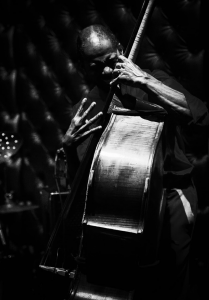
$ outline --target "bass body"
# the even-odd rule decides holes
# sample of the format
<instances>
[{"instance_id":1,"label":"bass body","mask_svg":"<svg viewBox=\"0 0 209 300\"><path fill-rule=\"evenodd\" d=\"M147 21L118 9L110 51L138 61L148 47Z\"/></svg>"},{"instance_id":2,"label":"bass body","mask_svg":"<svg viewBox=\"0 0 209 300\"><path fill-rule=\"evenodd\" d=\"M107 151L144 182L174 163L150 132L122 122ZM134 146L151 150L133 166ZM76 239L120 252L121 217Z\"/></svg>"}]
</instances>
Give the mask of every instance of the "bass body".
<instances>
[{"instance_id":1,"label":"bass body","mask_svg":"<svg viewBox=\"0 0 209 300\"><path fill-rule=\"evenodd\" d=\"M89 175L86 192L85 209L82 222L83 232L83 237L81 241L81 256L85 263L85 267L77 269L77 279L74 283L71 294L71 298L95 298L104 299L108 297L116 299L131 299L136 286L139 267L156 264L158 257L159 243L164 211L165 198L163 186L163 133L164 122L161 117L154 115L141 116L139 112L118 108L113 111L108 125L102 135L95 151Z\"/></svg>"}]
</instances>

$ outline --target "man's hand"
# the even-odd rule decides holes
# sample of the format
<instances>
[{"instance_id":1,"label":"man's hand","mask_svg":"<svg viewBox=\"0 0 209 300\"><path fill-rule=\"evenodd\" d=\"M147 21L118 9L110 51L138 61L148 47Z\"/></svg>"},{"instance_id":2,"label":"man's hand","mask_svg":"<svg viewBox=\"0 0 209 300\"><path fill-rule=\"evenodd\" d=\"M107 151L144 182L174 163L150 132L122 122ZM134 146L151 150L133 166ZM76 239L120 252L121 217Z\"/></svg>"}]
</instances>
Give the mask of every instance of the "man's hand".
<instances>
[{"instance_id":1,"label":"man's hand","mask_svg":"<svg viewBox=\"0 0 209 300\"><path fill-rule=\"evenodd\" d=\"M82 101L80 106L76 114L72 120L70 125L63 139L63 147L69 147L77 143L78 142L80 142L86 138L91 134L96 131L100 130L103 127L99 126L95 127L96 128L89 129L89 126L92 124L101 117L102 113L102 112L99 113L95 116L89 120L87 119L89 112L93 109L96 104L95 102L91 103L91 104L87 110L84 109L87 100L85 97Z\"/></svg>"},{"instance_id":2,"label":"man's hand","mask_svg":"<svg viewBox=\"0 0 209 300\"><path fill-rule=\"evenodd\" d=\"M147 80L149 75L141 69L131 61L122 55L121 54L118 58L118 62L116 63L115 68L113 72L113 75L114 79L109 84L114 85L120 83L130 86L135 87L141 87L141 85L145 84L146 80Z\"/></svg>"}]
</instances>

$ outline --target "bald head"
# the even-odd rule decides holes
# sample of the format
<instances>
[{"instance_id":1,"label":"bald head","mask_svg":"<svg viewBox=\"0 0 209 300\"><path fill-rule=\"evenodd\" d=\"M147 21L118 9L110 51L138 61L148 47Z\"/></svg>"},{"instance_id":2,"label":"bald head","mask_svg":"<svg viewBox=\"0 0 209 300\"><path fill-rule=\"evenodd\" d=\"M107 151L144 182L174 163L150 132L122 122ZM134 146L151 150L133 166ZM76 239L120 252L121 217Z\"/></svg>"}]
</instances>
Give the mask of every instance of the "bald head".
<instances>
[{"instance_id":1,"label":"bald head","mask_svg":"<svg viewBox=\"0 0 209 300\"><path fill-rule=\"evenodd\" d=\"M84 28L79 35L77 40L77 44L78 52L81 57L83 57L87 49L92 49L92 51L96 51L103 48L107 45L107 42L113 49L117 49L120 44L119 43L116 38L111 31L104 26L100 25L91 25L91 26Z\"/></svg>"}]
</instances>

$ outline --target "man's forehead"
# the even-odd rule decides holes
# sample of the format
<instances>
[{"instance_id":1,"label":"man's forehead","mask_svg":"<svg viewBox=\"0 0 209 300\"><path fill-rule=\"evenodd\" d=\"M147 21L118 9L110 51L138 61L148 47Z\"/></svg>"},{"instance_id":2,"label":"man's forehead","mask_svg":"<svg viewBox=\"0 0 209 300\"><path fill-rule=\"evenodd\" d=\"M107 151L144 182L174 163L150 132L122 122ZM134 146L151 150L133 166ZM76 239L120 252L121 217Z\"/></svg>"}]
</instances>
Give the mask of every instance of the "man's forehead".
<instances>
[{"instance_id":1,"label":"man's forehead","mask_svg":"<svg viewBox=\"0 0 209 300\"><path fill-rule=\"evenodd\" d=\"M87 39L88 43L91 43L92 45L96 44L95 45L102 43L108 42L108 40L103 37L99 36L96 32L91 32L91 33Z\"/></svg>"},{"instance_id":2,"label":"man's forehead","mask_svg":"<svg viewBox=\"0 0 209 300\"><path fill-rule=\"evenodd\" d=\"M91 34L86 41L84 48L83 46L83 51L85 56L99 56L105 54L109 52L115 51L115 50L110 39L103 37L99 36L95 33L91 33Z\"/></svg>"},{"instance_id":3,"label":"man's forehead","mask_svg":"<svg viewBox=\"0 0 209 300\"><path fill-rule=\"evenodd\" d=\"M89 47L98 48L112 48L113 46L111 40L107 38L99 36L96 32L92 32L88 39L87 40L87 45L91 46Z\"/></svg>"}]
</instances>

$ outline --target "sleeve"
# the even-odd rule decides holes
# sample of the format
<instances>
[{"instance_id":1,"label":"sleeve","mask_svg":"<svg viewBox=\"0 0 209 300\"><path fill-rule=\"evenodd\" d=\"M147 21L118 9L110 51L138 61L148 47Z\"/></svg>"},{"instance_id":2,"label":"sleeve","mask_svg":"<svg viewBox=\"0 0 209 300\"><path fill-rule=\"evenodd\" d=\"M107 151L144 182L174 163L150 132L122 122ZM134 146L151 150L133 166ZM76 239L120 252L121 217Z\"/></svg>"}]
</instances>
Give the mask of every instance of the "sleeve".
<instances>
[{"instance_id":1,"label":"sleeve","mask_svg":"<svg viewBox=\"0 0 209 300\"><path fill-rule=\"evenodd\" d=\"M170 87L179 91L184 94L188 105L191 112L192 118L188 122L183 121L177 126L186 152L191 154L191 153L199 155L202 153L206 154L208 151L209 126L209 113L207 108L205 104L198 98L192 95L175 79L171 77L161 70L157 70L152 73L154 77Z\"/></svg>"},{"instance_id":2,"label":"sleeve","mask_svg":"<svg viewBox=\"0 0 209 300\"><path fill-rule=\"evenodd\" d=\"M171 77L164 72L159 70L152 72L153 76L157 79L161 81L166 85L180 92L185 95L186 100L192 115L192 119L188 124L187 122L187 126L191 126L194 129L198 130L198 128L202 130L208 130L209 128L209 115L208 110L206 106L203 102L203 101L189 93L179 82L172 77Z\"/></svg>"}]
</instances>

